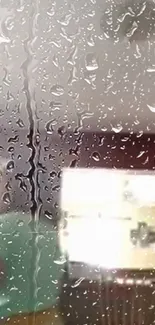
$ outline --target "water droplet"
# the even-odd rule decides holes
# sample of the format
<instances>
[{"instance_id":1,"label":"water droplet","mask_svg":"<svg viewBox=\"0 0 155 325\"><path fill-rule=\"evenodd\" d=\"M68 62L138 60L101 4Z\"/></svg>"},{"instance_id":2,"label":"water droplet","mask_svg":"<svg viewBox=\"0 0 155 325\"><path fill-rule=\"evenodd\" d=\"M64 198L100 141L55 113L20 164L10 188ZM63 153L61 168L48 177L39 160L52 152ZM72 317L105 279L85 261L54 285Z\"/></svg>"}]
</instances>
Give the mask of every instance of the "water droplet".
<instances>
[{"instance_id":1,"label":"water droplet","mask_svg":"<svg viewBox=\"0 0 155 325\"><path fill-rule=\"evenodd\" d=\"M50 109L53 111L60 110L61 106L62 108L62 103L60 102L51 101L50 104Z\"/></svg>"},{"instance_id":2,"label":"water droplet","mask_svg":"<svg viewBox=\"0 0 155 325\"><path fill-rule=\"evenodd\" d=\"M130 7L131 10L128 11L119 16L117 20L121 23L124 21L127 16L129 16L134 17L135 15L135 14Z\"/></svg>"},{"instance_id":3,"label":"water droplet","mask_svg":"<svg viewBox=\"0 0 155 325\"><path fill-rule=\"evenodd\" d=\"M47 10L47 15L51 17L54 16L55 12L55 10L54 6L50 8Z\"/></svg>"},{"instance_id":4,"label":"water droplet","mask_svg":"<svg viewBox=\"0 0 155 325\"><path fill-rule=\"evenodd\" d=\"M94 71L88 72L88 70L86 74L85 72L84 79L88 84L92 86L92 89L96 89L96 86L94 82L96 81L96 75L95 71L93 72Z\"/></svg>"},{"instance_id":5,"label":"water droplet","mask_svg":"<svg viewBox=\"0 0 155 325\"><path fill-rule=\"evenodd\" d=\"M45 128L48 134L52 134L53 133L53 129L52 122L54 120L50 120L50 122L49 120L45 126Z\"/></svg>"},{"instance_id":6,"label":"water droplet","mask_svg":"<svg viewBox=\"0 0 155 325\"><path fill-rule=\"evenodd\" d=\"M65 135L66 131L66 130L65 126L62 126L58 128L58 134L62 137Z\"/></svg>"},{"instance_id":7,"label":"water droplet","mask_svg":"<svg viewBox=\"0 0 155 325\"><path fill-rule=\"evenodd\" d=\"M17 135L14 137L9 138L8 143L12 142L15 143L19 141L19 136Z\"/></svg>"},{"instance_id":8,"label":"water droplet","mask_svg":"<svg viewBox=\"0 0 155 325\"><path fill-rule=\"evenodd\" d=\"M14 147L12 146L8 148L8 152L10 153L14 152Z\"/></svg>"},{"instance_id":9,"label":"water droplet","mask_svg":"<svg viewBox=\"0 0 155 325\"><path fill-rule=\"evenodd\" d=\"M6 29L11 31L14 27L14 19L13 21L12 17L7 17L5 21L5 25Z\"/></svg>"},{"instance_id":10,"label":"water droplet","mask_svg":"<svg viewBox=\"0 0 155 325\"><path fill-rule=\"evenodd\" d=\"M93 71L98 69L98 64L95 56L94 53L90 53L86 55L85 64L87 70L89 71Z\"/></svg>"},{"instance_id":11,"label":"water droplet","mask_svg":"<svg viewBox=\"0 0 155 325\"><path fill-rule=\"evenodd\" d=\"M98 162L100 159L100 154L97 152L93 152L92 156L93 160Z\"/></svg>"},{"instance_id":12,"label":"water droplet","mask_svg":"<svg viewBox=\"0 0 155 325\"><path fill-rule=\"evenodd\" d=\"M53 172L50 172L50 176L53 180L57 175L58 174L54 171L51 171Z\"/></svg>"},{"instance_id":13,"label":"water droplet","mask_svg":"<svg viewBox=\"0 0 155 325\"><path fill-rule=\"evenodd\" d=\"M22 220L18 220L17 223L18 226L21 227L24 225L24 221Z\"/></svg>"},{"instance_id":14,"label":"water droplet","mask_svg":"<svg viewBox=\"0 0 155 325\"><path fill-rule=\"evenodd\" d=\"M11 185L8 181L5 186L6 190L9 191L12 189Z\"/></svg>"},{"instance_id":15,"label":"water droplet","mask_svg":"<svg viewBox=\"0 0 155 325\"><path fill-rule=\"evenodd\" d=\"M130 29L129 31L128 29L128 33L127 31L126 35L129 39L130 38L133 36L138 27L138 25L136 21L134 21Z\"/></svg>"},{"instance_id":16,"label":"water droplet","mask_svg":"<svg viewBox=\"0 0 155 325\"><path fill-rule=\"evenodd\" d=\"M14 161L9 161L7 164L7 170L8 172L12 172L14 168Z\"/></svg>"},{"instance_id":17,"label":"water droplet","mask_svg":"<svg viewBox=\"0 0 155 325\"><path fill-rule=\"evenodd\" d=\"M115 131L113 132L118 133L122 131L123 129L122 125L120 124L119 124L115 126L110 126L112 127L112 131Z\"/></svg>"},{"instance_id":18,"label":"water droplet","mask_svg":"<svg viewBox=\"0 0 155 325\"><path fill-rule=\"evenodd\" d=\"M52 190L53 191L58 192L60 189L60 185L57 185L53 187Z\"/></svg>"},{"instance_id":19,"label":"water droplet","mask_svg":"<svg viewBox=\"0 0 155 325\"><path fill-rule=\"evenodd\" d=\"M50 220L54 219L53 218L53 214L50 212L46 210L45 213L45 217Z\"/></svg>"},{"instance_id":20,"label":"water droplet","mask_svg":"<svg viewBox=\"0 0 155 325\"><path fill-rule=\"evenodd\" d=\"M52 59L54 65L57 67L59 67L59 61L57 56L55 54L53 57L53 61Z\"/></svg>"},{"instance_id":21,"label":"water droplet","mask_svg":"<svg viewBox=\"0 0 155 325\"><path fill-rule=\"evenodd\" d=\"M19 118L16 123L19 127L23 128L24 126L24 122Z\"/></svg>"},{"instance_id":22,"label":"water droplet","mask_svg":"<svg viewBox=\"0 0 155 325\"><path fill-rule=\"evenodd\" d=\"M14 231L16 232L13 232L13 237L19 237L20 233L18 231Z\"/></svg>"},{"instance_id":23,"label":"water droplet","mask_svg":"<svg viewBox=\"0 0 155 325\"><path fill-rule=\"evenodd\" d=\"M60 20L56 20L59 21L57 22L64 26L68 26L70 21L72 17L72 14L68 14L64 15Z\"/></svg>"},{"instance_id":24,"label":"water droplet","mask_svg":"<svg viewBox=\"0 0 155 325\"><path fill-rule=\"evenodd\" d=\"M0 44L5 43L6 43L6 44L11 42L11 40L7 37L1 35L0 38Z\"/></svg>"},{"instance_id":25,"label":"water droplet","mask_svg":"<svg viewBox=\"0 0 155 325\"><path fill-rule=\"evenodd\" d=\"M147 106L151 112L155 113L155 104L154 106L147 104Z\"/></svg>"},{"instance_id":26,"label":"water droplet","mask_svg":"<svg viewBox=\"0 0 155 325\"><path fill-rule=\"evenodd\" d=\"M77 71L76 67L72 67L70 71L70 73L68 81L68 85L70 85L70 87L73 83L74 82L78 80L78 79L76 75Z\"/></svg>"},{"instance_id":27,"label":"water droplet","mask_svg":"<svg viewBox=\"0 0 155 325\"><path fill-rule=\"evenodd\" d=\"M67 63L72 64L70 65L75 65L75 59L77 52L77 47L75 46L74 45L71 49L71 51L67 59Z\"/></svg>"},{"instance_id":28,"label":"water droplet","mask_svg":"<svg viewBox=\"0 0 155 325\"><path fill-rule=\"evenodd\" d=\"M66 263L66 259L63 255L62 258L61 256L59 260L54 260L54 263L58 265L62 265Z\"/></svg>"},{"instance_id":29,"label":"water droplet","mask_svg":"<svg viewBox=\"0 0 155 325\"><path fill-rule=\"evenodd\" d=\"M137 158L138 158L142 157L145 153L145 151L141 151L137 156Z\"/></svg>"},{"instance_id":30,"label":"water droplet","mask_svg":"<svg viewBox=\"0 0 155 325\"><path fill-rule=\"evenodd\" d=\"M25 182L21 180L20 184L20 188L25 192L27 192L27 186Z\"/></svg>"},{"instance_id":31,"label":"water droplet","mask_svg":"<svg viewBox=\"0 0 155 325\"><path fill-rule=\"evenodd\" d=\"M53 87L52 85L51 92L52 94L56 96L62 96L64 93L64 88L62 86L58 85L54 85Z\"/></svg>"},{"instance_id":32,"label":"water droplet","mask_svg":"<svg viewBox=\"0 0 155 325\"><path fill-rule=\"evenodd\" d=\"M142 15L146 8L146 0L143 4L142 2L142 6L139 12L136 16L139 17L141 15Z\"/></svg>"},{"instance_id":33,"label":"water droplet","mask_svg":"<svg viewBox=\"0 0 155 325\"><path fill-rule=\"evenodd\" d=\"M3 202L6 204L10 204L11 202L11 197L9 192L5 192L7 193L4 193L3 198Z\"/></svg>"},{"instance_id":34,"label":"water droplet","mask_svg":"<svg viewBox=\"0 0 155 325\"><path fill-rule=\"evenodd\" d=\"M85 278L84 277L80 277L73 285L70 286L73 288L74 288L78 287Z\"/></svg>"},{"instance_id":35,"label":"water droplet","mask_svg":"<svg viewBox=\"0 0 155 325\"><path fill-rule=\"evenodd\" d=\"M94 43L93 35L91 34L89 34L87 38L87 44L91 47L95 46L95 41Z\"/></svg>"}]
</instances>

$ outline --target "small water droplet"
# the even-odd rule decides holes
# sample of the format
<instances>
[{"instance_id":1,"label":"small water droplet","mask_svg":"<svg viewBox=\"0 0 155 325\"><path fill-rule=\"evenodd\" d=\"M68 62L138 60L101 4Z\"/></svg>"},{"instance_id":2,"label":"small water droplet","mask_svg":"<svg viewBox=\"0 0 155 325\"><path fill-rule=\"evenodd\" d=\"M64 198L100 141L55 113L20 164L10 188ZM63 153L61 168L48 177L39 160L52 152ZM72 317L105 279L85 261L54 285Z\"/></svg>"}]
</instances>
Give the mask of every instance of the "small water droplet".
<instances>
[{"instance_id":1,"label":"small water droplet","mask_svg":"<svg viewBox=\"0 0 155 325\"><path fill-rule=\"evenodd\" d=\"M58 85L54 85L53 87L52 85L51 92L52 94L56 96L62 96L64 93L64 88L62 86Z\"/></svg>"},{"instance_id":2,"label":"small water droplet","mask_svg":"<svg viewBox=\"0 0 155 325\"><path fill-rule=\"evenodd\" d=\"M14 168L14 161L9 161L7 164L7 170L8 172L12 172Z\"/></svg>"},{"instance_id":3,"label":"small water droplet","mask_svg":"<svg viewBox=\"0 0 155 325\"><path fill-rule=\"evenodd\" d=\"M78 286L82 283L80 282L84 281L85 278L84 277L80 277L73 285L70 286L73 288L79 287Z\"/></svg>"},{"instance_id":4,"label":"small water droplet","mask_svg":"<svg viewBox=\"0 0 155 325\"><path fill-rule=\"evenodd\" d=\"M53 218L53 214L50 212L46 210L45 213L45 217L50 220L54 219Z\"/></svg>"},{"instance_id":5,"label":"small water droplet","mask_svg":"<svg viewBox=\"0 0 155 325\"><path fill-rule=\"evenodd\" d=\"M145 153L145 151L141 151L137 156L137 158L138 158L142 157Z\"/></svg>"},{"instance_id":6,"label":"small water droplet","mask_svg":"<svg viewBox=\"0 0 155 325\"><path fill-rule=\"evenodd\" d=\"M91 34L89 34L87 38L87 44L91 47L95 46L95 41L94 43L93 35Z\"/></svg>"},{"instance_id":7,"label":"small water droplet","mask_svg":"<svg viewBox=\"0 0 155 325\"><path fill-rule=\"evenodd\" d=\"M5 186L6 190L9 191L12 189L11 185L8 181Z\"/></svg>"},{"instance_id":8,"label":"small water droplet","mask_svg":"<svg viewBox=\"0 0 155 325\"><path fill-rule=\"evenodd\" d=\"M98 162L100 159L100 154L97 152L93 152L92 156L93 160Z\"/></svg>"},{"instance_id":9,"label":"small water droplet","mask_svg":"<svg viewBox=\"0 0 155 325\"><path fill-rule=\"evenodd\" d=\"M54 65L57 67L59 67L59 61L57 56L55 54L53 57L53 61L52 59Z\"/></svg>"},{"instance_id":10,"label":"small water droplet","mask_svg":"<svg viewBox=\"0 0 155 325\"><path fill-rule=\"evenodd\" d=\"M151 112L155 113L155 105L152 106L152 105L147 104L147 106Z\"/></svg>"},{"instance_id":11,"label":"small water droplet","mask_svg":"<svg viewBox=\"0 0 155 325\"><path fill-rule=\"evenodd\" d=\"M86 69L89 71L93 71L98 69L98 65L97 60L94 53L88 53L86 56L85 63Z\"/></svg>"},{"instance_id":12,"label":"small water droplet","mask_svg":"<svg viewBox=\"0 0 155 325\"><path fill-rule=\"evenodd\" d=\"M133 36L138 27L138 25L136 21L134 21L130 29L126 34L127 37L130 38Z\"/></svg>"},{"instance_id":13,"label":"small water droplet","mask_svg":"<svg viewBox=\"0 0 155 325\"><path fill-rule=\"evenodd\" d=\"M67 59L67 63L72 64L70 65L75 65L75 60L77 53L77 47L75 46L74 45L71 49L71 51Z\"/></svg>"},{"instance_id":14,"label":"small water droplet","mask_svg":"<svg viewBox=\"0 0 155 325\"><path fill-rule=\"evenodd\" d=\"M70 72L68 80L68 85L71 86L74 82L78 80L77 75L76 77L77 71L78 70L74 67L73 66L70 70Z\"/></svg>"},{"instance_id":15,"label":"small water droplet","mask_svg":"<svg viewBox=\"0 0 155 325\"><path fill-rule=\"evenodd\" d=\"M65 135L66 131L66 130L65 126L62 126L58 128L58 134L61 136L59 137L63 137Z\"/></svg>"},{"instance_id":16,"label":"small water droplet","mask_svg":"<svg viewBox=\"0 0 155 325\"><path fill-rule=\"evenodd\" d=\"M14 152L14 146L13 148L12 146L8 148L8 152L10 153Z\"/></svg>"},{"instance_id":17,"label":"small water droplet","mask_svg":"<svg viewBox=\"0 0 155 325\"><path fill-rule=\"evenodd\" d=\"M53 180L57 175L58 174L54 171L51 171L53 172L50 172L50 176Z\"/></svg>"},{"instance_id":18,"label":"small water droplet","mask_svg":"<svg viewBox=\"0 0 155 325\"><path fill-rule=\"evenodd\" d=\"M20 233L18 231L14 231L16 232L13 232L13 237L19 237Z\"/></svg>"},{"instance_id":19,"label":"small water droplet","mask_svg":"<svg viewBox=\"0 0 155 325\"><path fill-rule=\"evenodd\" d=\"M11 193L8 192L4 193L3 198L3 202L6 204L10 204L11 203L11 199L10 194Z\"/></svg>"},{"instance_id":20,"label":"small water droplet","mask_svg":"<svg viewBox=\"0 0 155 325\"><path fill-rule=\"evenodd\" d=\"M60 110L61 106L62 108L62 103L61 102L57 102L51 101L50 103L50 107L52 111Z\"/></svg>"},{"instance_id":21,"label":"small water droplet","mask_svg":"<svg viewBox=\"0 0 155 325\"><path fill-rule=\"evenodd\" d=\"M24 122L19 118L16 123L19 127L23 128L24 126Z\"/></svg>"},{"instance_id":22,"label":"small water droplet","mask_svg":"<svg viewBox=\"0 0 155 325\"><path fill-rule=\"evenodd\" d=\"M18 226L21 227L24 225L24 221L22 220L18 220L17 223Z\"/></svg>"},{"instance_id":23,"label":"small water droplet","mask_svg":"<svg viewBox=\"0 0 155 325\"><path fill-rule=\"evenodd\" d=\"M48 134L52 134L53 133L53 129L52 122L54 120L51 120L47 122L45 126L45 128Z\"/></svg>"}]
</instances>

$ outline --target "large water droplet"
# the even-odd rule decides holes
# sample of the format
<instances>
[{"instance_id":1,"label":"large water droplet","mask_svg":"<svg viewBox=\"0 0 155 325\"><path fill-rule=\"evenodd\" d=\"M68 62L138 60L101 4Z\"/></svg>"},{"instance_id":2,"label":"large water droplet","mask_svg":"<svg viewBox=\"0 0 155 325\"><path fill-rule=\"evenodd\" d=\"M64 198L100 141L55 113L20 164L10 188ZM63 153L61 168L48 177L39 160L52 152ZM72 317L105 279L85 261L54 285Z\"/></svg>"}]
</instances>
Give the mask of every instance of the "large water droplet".
<instances>
[{"instance_id":1,"label":"large water droplet","mask_svg":"<svg viewBox=\"0 0 155 325\"><path fill-rule=\"evenodd\" d=\"M86 69L89 71L93 71L98 69L98 65L97 60L94 53L88 53L86 56L85 63Z\"/></svg>"},{"instance_id":2,"label":"large water droplet","mask_svg":"<svg viewBox=\"0 0 155 325\"><path fill-rule=\"evenodd\" d=\"M6 204L10 204L11 202L11 197L9 192L5 192L7 193L4 193L3 198L3 202Z\"/></svg>"},{"instance_id":3,"label":"large water droplet","mask_svg":"<svg viewBox=\"0 0 155 325\"><path fill-rule=\"evenodd\" d=\"M69 23L72 17L72 14L67 14L63 16L63 18L62 16L60 20L58 20L58 24L59 23L64 26L68 26Z\"/></svg>"},{"instance_id":4,"label":"large water droplet","mask_svg":"<svg viewBox=\"0 0 155 325\"><path fill-rule=\"evenodd\" d=\"M56 96L62 96L64 93L64 88L60 85L54 85L53 87L52 85L51 92L52 94Z\"/></svg>"},{"instance_id":5,"label":"large water droplet","mask_svg":"<svg viewBox=\"0 0 155 325\"><path fill-rule=\"evenodd\" d=\"M58 265L62 265L66 263L66 259L63 255L62 258L61 256L59 260L54 260L54 263Z\"/></svg>"},{"instance_id":6,"label":"large water droplet","mask_svg":"<svg viewBox=\"0 0 155 325\"><path fill-rule=\"evenodd\" d=\"M11 40L7 37L0 35L0 44L5 43L6 43L6 44L11 42Z\"/></svg>"},{"instance_id":7,"label":"large water droplet","mask_svg":"<svg viewBox=\"0 0 155 325\"><path fill-rule=\"evenodd\" d=\"M93 152L92 156L93 160L98 162L100 159L100 154L97 152Z\"/></svg>"},{"instance_id":8,"label":"large water droplet","mask_svg":"<svg viewBox=\"0 0 155 325\"><path fill-rule=\"evenodd\" d=\"M147 106L151 112L155 113L155 103L153 106L148 104L147 105Z\"/></svg>"},{"instance_id":9,"label":"large water droplet","mask_svg":"<svg viewBox=\"0 0 155 325\"><path fill-rule=\"evenodd\" d=\"M115 131L113 132L118 133L122 131L123 129L122 125L120 124L119 124L115 126L112 126L112 131Z\"/></svg>"},{"instance_id":10,"label":"large water droplet","mask_svg":"<svg viewBox=\"0 0 155 325\"><path fill-rule=\"evenodd\" d=\"M19 141L19 136L17 135L8 139L8 143L12 142L15 143Z\"/></svg>"},{"instance_id":11,"label":"large water droplet","mask_svg":"<svg viewBox=\"0 0 155 325\"><path fill-rule=\"evenodd\" d=\"M53 5L51 8L48 8L47 13L47 15L51 17L54 16L55 13L55 9Z\"/></svg>"},{"instance_id":12,"label":"large water droplet","mask_svg":"<svg viewBox=\"0 0 155 325\"><path fill-rule=\"evenodd\" d=\"M149 67L148 69L147 67L147 72L151 73L154 72L155 72L155 67Z\"/></svg>"}]
</instances>

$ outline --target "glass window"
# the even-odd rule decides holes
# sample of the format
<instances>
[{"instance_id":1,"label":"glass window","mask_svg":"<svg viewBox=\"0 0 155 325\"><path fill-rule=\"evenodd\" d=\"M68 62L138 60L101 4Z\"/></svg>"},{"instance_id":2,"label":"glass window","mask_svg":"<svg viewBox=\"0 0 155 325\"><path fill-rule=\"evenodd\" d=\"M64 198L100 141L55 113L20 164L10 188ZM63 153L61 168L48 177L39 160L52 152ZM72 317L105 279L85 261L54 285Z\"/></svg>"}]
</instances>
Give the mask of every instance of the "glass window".
<instances>
[{"instance_id":1,"label":"glass window","mask_svg":"<svg viewBox=\"0 0 155 325\"><path fill-rule=\"evenodd\" d=\"M155 24L155 4L153 0L104 0L44 0L0 0L0 202L0 322L14 324L107 324L126 325L129 319L130 324L153 324L155 320L154 311L155 306L154 301L155 232L154 221L155 202L154 179L154 148L155 144L154 127L155 100L154 96L155 72L154 52Z\"/></svg>"}]
</instances>

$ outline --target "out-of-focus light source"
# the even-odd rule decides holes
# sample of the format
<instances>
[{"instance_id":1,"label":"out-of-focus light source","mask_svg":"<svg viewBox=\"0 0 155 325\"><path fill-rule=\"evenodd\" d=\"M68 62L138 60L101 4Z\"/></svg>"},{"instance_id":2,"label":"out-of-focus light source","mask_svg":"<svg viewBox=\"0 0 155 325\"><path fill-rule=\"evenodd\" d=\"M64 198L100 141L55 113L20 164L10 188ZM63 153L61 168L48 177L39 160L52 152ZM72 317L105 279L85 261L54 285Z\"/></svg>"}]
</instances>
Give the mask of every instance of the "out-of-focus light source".
<instances>
[{"instance_id":1,"label":"out-of-focus light source","mask_svg":"<svg viewBox=\"0 0 155 325\"><path fill-rule=\"evenodd\" d=\"M67 221L65 228L60 230L60 239L63 252L66 251L68 256L71 261L83 262L93 265L97 265L108 268L130 267L132 263L137 267L144 267L146 256L141 250L136 250L130 241L130 231L134 225L137 227L137 221L136 211L137 207L143 203L146 207L155 205L154 174L143 174L139 172L133 173L126 171L120 171L101 169L64 169L63 172L61 192L61 209L66 212L65 217ZM124 195L126 192L131 194L128 200L128 195ZM150 262L147 262L147 267L150 268ZM154 260L150 254L150 261ZM140 256L138 262L136 256Z\"/></svg>"}]
</instances>

